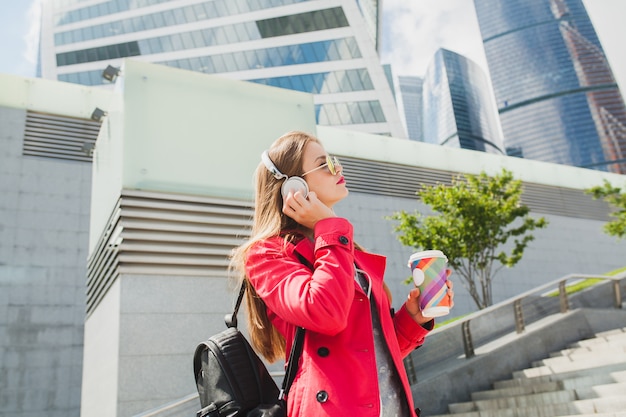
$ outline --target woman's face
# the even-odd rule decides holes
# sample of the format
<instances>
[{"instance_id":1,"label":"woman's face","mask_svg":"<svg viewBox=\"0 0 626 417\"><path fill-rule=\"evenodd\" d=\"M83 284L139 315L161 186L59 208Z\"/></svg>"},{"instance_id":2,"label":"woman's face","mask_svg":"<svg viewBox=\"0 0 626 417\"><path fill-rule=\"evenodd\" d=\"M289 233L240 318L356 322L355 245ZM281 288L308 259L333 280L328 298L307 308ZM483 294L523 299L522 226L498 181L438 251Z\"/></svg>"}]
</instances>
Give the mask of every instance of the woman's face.
<instances>
[{"instance_id":1,"label":"woman's face","mask_svg":"<svg viewBox=\"0 0 626 417\"><path fill-rule=\"evenodd\" d=\"M348 195L348 191L343 174L341 165L338 165L336 175L332 175L327 167L321 168L309 173L304 176L310 190L316 193L319 200L329 207L331 207ZM304 147L303 158L303 172L306 173L322 165L326 164L327 153L319 143L314 142L310 142Z\"/></svg>"}]
</instances>

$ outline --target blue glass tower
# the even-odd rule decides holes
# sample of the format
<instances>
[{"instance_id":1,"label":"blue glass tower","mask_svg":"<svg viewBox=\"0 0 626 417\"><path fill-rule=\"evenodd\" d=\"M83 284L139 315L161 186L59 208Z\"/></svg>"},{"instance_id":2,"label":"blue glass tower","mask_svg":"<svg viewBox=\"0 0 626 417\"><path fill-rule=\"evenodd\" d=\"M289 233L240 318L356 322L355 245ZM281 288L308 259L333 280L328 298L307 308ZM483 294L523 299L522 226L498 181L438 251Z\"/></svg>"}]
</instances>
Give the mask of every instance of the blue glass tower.
<instances>
[{"instance_id":1,"label":"blue glass tower","mask_svg":"<svg viewBox=\"0 0 626 417\"><path fill-rule=\"evenodd\" d=\"M474 0L475 5L499 112L507 150L526 158L622 173L626 173L626 110L623 99L591 22L581 0Z\"/></svg>"},{"instance_id":2,"label":"blue glass tower","mask_svg":"<svg viewBox=\"0 0 626 417\"><path fill-rule=\"evenodd\" d=\"M423 79L419 77L407 76L398 76L399 108L403 115L409 139L419 141L423 141L423 114L422 110L423 104Z\"/></svg>"},{"instance_id":3,"label":"blue glass tower","mask_svg":"<svg viewBox=\"0 0 626 417\"><path fill-rule=\"evenodd\" d=\"M380 29L380 0L336 0L323 2L306 0L109 0L84 1L78 0L52 0L44 3L42 18L42 52L40 58L42 77L86 85L107 84L102 78L102 70L109 65L119 67L123 58L131 58L209 74L219 74L226 77L310 93L315 96L318 125L346 126L363 132L406 137L392 92L378 58L377 48Z\"/></svg>"},{"instance_id":4,"label":"blue glass tower","mask_svg":"<svg viewBox=\"0 0 626 417\"><path fill-rule=\"evenodd\" d=\"M502 139L497 112L491 90L485 73L476 63L463 56L449 50L439 49L426 70L423 89L424 142L494 153L502 154Z\"/></svg>"}]
</instances>

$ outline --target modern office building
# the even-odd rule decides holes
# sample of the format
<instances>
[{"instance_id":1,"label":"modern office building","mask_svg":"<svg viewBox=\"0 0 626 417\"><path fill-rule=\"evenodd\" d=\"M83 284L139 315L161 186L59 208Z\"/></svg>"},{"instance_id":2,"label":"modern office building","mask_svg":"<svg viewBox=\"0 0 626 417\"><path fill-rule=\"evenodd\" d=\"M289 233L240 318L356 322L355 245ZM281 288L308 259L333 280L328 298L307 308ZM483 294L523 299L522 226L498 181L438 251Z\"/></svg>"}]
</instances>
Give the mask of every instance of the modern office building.
<instances>
[{"instance_id":1,"label":"modern office building","mask_svg":"<svg viewBox=\"0 0 626 417\"><path fill-rule=\"evenodd\" d=\"M224 328L223 316L231 310L236 289L227 279L228 254L248 233L253 203L252 177L263 150L284 131L299 129L319 135L327 150L340 158L351 195L335 207L338 215L346 217L355 225L355 239L367 249L387 256L387 281L397 308L406 296L407 258L414 249L401 246L387 217L398 210L429 212L414 196L421 183L449 182L456 174L486 172L493 175L505 167L524 183L523 201L535 216L545 216L551 224L537 233L517 266L500 272L492 287L496 303L570 273L601 274L624 266L625 243L602 233L610 208L602 201L594 201L583 190L606 180L619 187L625 184L622 175L447 147L317 125L315 100L313 95L126 59L112 90L46 80L0 75L0 187L0 332L0 416L109 417L192 415L199 403L193 379L192 358L196 344ZM452 318L475 311L471 298L457 280ZM279 362L270 369L281 370Z\"/></svg>"},{"instance_id":2,"label":"modern office building","mask_svg":"<svg viewBox=\"0 0 626 417\"><path fill-rule=\"evenodd\" d=\"M423 115L422 111L423 105L422 101L423 79L419 77L409 76L397 76L398 106L403 118L409 139L417 141L423 141Z\"/></svg>"},{"instance_id":3,"label":"modern office building","mask_svg":"<svg viewBox=\"0 0 626 417\"><path fill-rule=\"evenodd\" d=\"M502 136L492 91L485 73L475 62L457 53L444 49L438 49L427 68L424 79L423 96L424 142L492 153L503 154Z\"/></svg>"},{"instance_id":4,"label":"modern office building","mask_svg":"<svg viewBox=\"0 0 626 417\"><path fill-rule=\"evenodd\" d=\"M314 94L317 124L344 127L354 130L397 137L405 137L400 117L390 88L379 60L377 50L380 34L380 1L330 0L158 0L142 1L120 0L81 1L77 0L52 0L44 3L41 38L41 74L43 78L94 86L108 83L101 75L108 65L118 68L123 58L128 57L178 68L224 76Z\"/></svg>"},{"instance_id":5,"label":"modern office building","mask_svg":"<svg viewBox=\"0 0 626 417\"><path fill-rule=\"evenodd\" d=\"M582 0L538 0L534 1L474 0L475 5L504 135L505 145L514 154L527 158L626 174L626 109L624 101L598 38L583 4Z\"/></svg>"}]
</instances>

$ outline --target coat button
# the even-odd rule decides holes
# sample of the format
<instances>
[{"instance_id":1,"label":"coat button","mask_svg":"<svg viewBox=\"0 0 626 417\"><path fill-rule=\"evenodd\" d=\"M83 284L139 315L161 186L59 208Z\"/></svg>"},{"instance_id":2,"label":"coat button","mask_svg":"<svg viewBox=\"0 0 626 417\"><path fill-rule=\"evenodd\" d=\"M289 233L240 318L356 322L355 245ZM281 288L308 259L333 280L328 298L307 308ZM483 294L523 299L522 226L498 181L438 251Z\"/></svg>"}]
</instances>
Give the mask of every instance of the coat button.
<instances>
[{"instance_id":1,"label":"coat button","mask_svg":"<svg viewBox=\"0 0 626 417\"><path fill-rule=\"evenodd\" d=\"M323 391L319 391L316 395L316 398L318 402L323 403L327 402L328 398L328 394L326 391L322 390Z\"/></svg>"},{"instance_id":2,"label":"coat button","mask_svg":"<svg viewBox=\"0 0 626 417\"><path fill-rule=\"evenodd\" d=\"M325 347L321 347L317 350L317 354L321 357L327 357L329 354L329 349Z\"/></svg>"},{"instance_id":3,"label":"coat button","mask_svg":"<svg viewBox=\"0 0 626 417\"><path fill-rule=\"evenodd\" d=\"M347 245L349 243L349 239L348 238L344 236L340 236L339 239L340 243L345 244L343 245Z\"/></svg>"}]
</instances>

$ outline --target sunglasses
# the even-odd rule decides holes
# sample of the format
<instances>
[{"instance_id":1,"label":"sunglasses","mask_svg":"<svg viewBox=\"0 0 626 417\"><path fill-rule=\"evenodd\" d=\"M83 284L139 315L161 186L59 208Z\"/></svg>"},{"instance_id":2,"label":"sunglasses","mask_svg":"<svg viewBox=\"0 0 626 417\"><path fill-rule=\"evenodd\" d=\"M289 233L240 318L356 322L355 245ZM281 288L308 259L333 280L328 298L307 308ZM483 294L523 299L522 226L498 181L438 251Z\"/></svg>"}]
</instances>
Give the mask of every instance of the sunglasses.
<instances>
[{"instance_id":1,"label":"sunglasses","mask_svg":"<svg viewBox=\"0 0 626 417\"><path fill-rule=\"evenodd\" d=\"M303 177L308 174L323 168L327 167L328 170L333 176L337 174L338 172L337 166L341 166L341 165L337 157L336 157L328 155L326 157L326 162L323 164L313 169L302 174L301 177Z\"/></svg>"}]
</instances>

